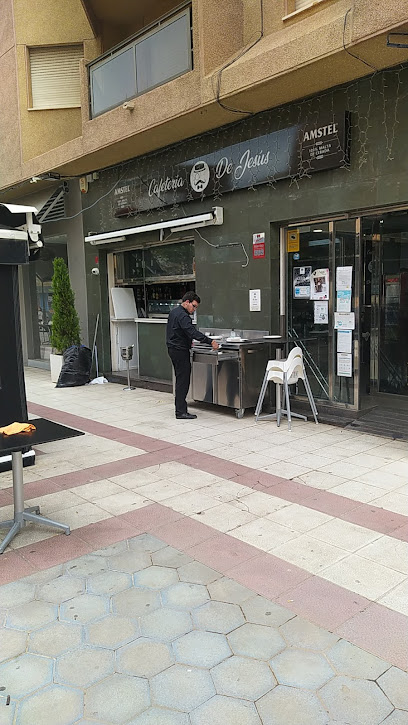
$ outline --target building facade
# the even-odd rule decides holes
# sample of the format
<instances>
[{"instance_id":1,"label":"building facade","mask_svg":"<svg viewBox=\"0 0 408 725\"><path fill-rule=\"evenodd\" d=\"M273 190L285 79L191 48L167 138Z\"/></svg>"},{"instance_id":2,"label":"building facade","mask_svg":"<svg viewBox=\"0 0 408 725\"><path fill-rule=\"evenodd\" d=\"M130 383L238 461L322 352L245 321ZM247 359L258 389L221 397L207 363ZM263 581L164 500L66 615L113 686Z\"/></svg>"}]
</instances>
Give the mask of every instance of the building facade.
<instances>
[{"instance_id":1,"label":"building facade","mask_svg":"<svg viewBox=\"0 0 408 725\"><path fill-rule=\"evenodd\" d=\"M322 0L312 3L217 2L205 0L179 5L170 2L130 3L77 2L71 21L61 30L53 1L43 4L54 19L43 38L28 27L23 1L10 2L9 28L14 27L16 40L5 57L14 52L17 130L10 131L0 164L4 199L35 199L28 181L34 178L48 243L42 268L27 270L22 285L25 315L27 357L32 361L44 355L52 293L49 282L52 255L67 256L82 323L84 342L92 339L97 319L100 362L106 372L121 370L120 346L135 344L134 373L143 379L170 381L171 373L164 342L164 324L169 310L187 289L197 289L202 298L197 324L203 329L259 330L287 336L303 347L314 395L337 410L346 407L356 410L408 399L408 351L405 342L408 323L408 197L406 128L408 88L407 10L404 2L389 7L357 0L351 8L340 0ZM50 85L46 70L49 63L60 69L56 86ZM13 110L3 107L3 127ZM77 85L71 79L73 67L78 68ZM62 198L65 207L55 215Z\"/></svg>"}]
</instances>

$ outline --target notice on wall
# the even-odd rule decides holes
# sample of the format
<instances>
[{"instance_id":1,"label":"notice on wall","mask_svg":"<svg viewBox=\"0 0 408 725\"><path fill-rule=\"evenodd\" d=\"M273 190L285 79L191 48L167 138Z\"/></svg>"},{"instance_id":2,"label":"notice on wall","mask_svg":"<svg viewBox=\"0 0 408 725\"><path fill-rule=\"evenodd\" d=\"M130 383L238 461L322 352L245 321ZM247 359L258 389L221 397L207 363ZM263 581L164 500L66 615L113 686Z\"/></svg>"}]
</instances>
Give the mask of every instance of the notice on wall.
<instances>
[{"instance_id":1,"label":"notice on wall","mask_svg":"<svg viewBox=\"0 0 408 725\"><path fill-rule=\"evenodd\" d=\"M352 377L352 354L342 353L337 353L337 375L340 377Z\"/></svg>"},{"instance_id":2,"label":"notice on wall","mask_svg":"<svg viewBox=\"0 0 408 725\"><path fill-rule=\"evenodd\" d=\"M259 289L252 289L254 290L249 290L249 310L252 311L261 311L261 290Z\"/></svg>"},{"instance_id":3,"label":"notice on wall","mask_svg":"<svg viewBox=\"0 0 408 725\"><path fill-rule=\"evenodd\" d=\"M312 272L311 279L311 300L329 300L329 269L325 268L326 269L317 269Z\"/></svg>"},{"instance_id":4,"label":"notice on wall","mask_svg":"<svg viewBox=\"0 0 408 725\"><path fill-rule=\"evenodd\" d=\"M253 259L258 259L265 258L265 233L257 233L253 234L253 238L252 253Z\"/></svg>"},{"instance_id":5,"label":"notice on wall","mask_svg":"<svg viewBox=\"0 0 408 725\"><path fill-rule=\"evenodd\" d=\"M329 317L328 310L328 301L314 301L314 324L328 324Z\"/></svg>"},{"instance_id":6,"label":"notice on wall","mask_svg":"<svg viewBox=\"0 0 408 725\"><path fill-rule=\"evenodd\" d=\"M353 266L347 266L345 267L337 267L336 272L336 290L352 290L352 276Z\"/></svg>"},{"instance_id":7,"label":"notice on wall","mask_svg":"<svg viewBox=\"0 0 408 725\"><path fill-rule=\"evenodd\" d=\"M352 338L353 334L352 330L337 330L337 353L344 353L351 354L352 350Z\"/></svg>"},{"instance_id":8,"label":"notice on wall","mask_svg":"<svg viewBox=\"0 0 408 725\"><path fill-rule=\"evenodd\" d=\"M337 290L336 295L337 304L336 302L337 312L351 312L351 294L352 294L351 290L341 289L342 290Z\"/></svg>"},{"instance_id":9,"label":"notice on wall","mask_svg":"<svg viewBox=\"0 0 408 725\"><path fill-rule=\"evenodd\" d=\"M290 253L295 252L299 252L300 246L300 238L298 229L292 229L287 231L287 252Z\"/></svg>"},{"instance_id":10,"label":"notice on wall","mask_svg":"<svg viewBox=\"0 0 408 725\"><path fill-rule=\"evenodd\" d=\"M293 267L293 299L310 299L311 291L311 283L310 279L312 270L311 266L307 266L303 267Z\"/></svg>"},{"instance_id":11,"label":"notice on wall","mask_svg":"<svg viewBox=\"0 0 408 725\"><path fill-rule=\"evenodd\" d=\"M355 330L355 313L353 312L344 313L340 312L335 312L334 317L334 328L336 329Z\"/></svg>"}]
</instances>

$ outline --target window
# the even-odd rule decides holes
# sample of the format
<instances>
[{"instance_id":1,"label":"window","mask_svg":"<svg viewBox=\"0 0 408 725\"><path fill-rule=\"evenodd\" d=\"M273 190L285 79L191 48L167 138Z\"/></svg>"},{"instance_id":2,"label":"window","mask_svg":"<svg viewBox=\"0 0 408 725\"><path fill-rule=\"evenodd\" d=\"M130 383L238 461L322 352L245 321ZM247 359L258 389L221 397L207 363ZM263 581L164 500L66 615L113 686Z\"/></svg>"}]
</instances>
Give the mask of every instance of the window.
<instances>
[{"instance_id":1,"label":"window","mask_svg":"<svg viewBox=\"0 0 408 725\"><path fill-rule=\"evenodd\" d=\"M80 106L80 75L79 68L80 60L83 56L83 45L55 46L29 48L29 59L31 79L31 101L30 108L35 109L50 109L76 107Z\"/></svg>"},{"instance_id":2,"label":"window","mask_svg":"<svg viewBox=\"0 0 408 725\"><path fill-rule=\"evenodd\" d=\"M318 4L324 2L324 0L286 0L285 8L286 16L290 15L293 13L301 11Z\"/></svg>"},{"instance_id":3,"label":"window","mask_svg":"<svg viewBox=\"0 0 408 725\"><path fill-rule=\"evenodd\" d=\"M102 114L128 100L187 72L192 69L191 25L190 10L189 9L156 24L150 31L138 36L126 44L107 53L89 65L89 75L92 117Z\"/></svg>"}]
</instances>

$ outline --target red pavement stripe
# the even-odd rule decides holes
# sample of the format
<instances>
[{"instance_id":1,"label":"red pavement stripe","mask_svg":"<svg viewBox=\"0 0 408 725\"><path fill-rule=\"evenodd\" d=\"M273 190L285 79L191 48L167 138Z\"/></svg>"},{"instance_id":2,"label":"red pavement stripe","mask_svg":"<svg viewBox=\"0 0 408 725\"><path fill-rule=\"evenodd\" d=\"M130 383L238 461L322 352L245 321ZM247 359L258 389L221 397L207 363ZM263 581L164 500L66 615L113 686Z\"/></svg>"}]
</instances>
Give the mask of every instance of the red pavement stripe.
<instances>
[{"instance_id":1,"label":"red pavement stripe","mask_svg":"<svg viewBox=\"0 0 408 725\"><path fill-rule=\"evenodd\" d=\"M403 669L408 668L408 617L387 608L281 560L252 546L178 513L160 504L152 505L77 529L68 537L62 534L5 554L1 557L0 583L13 581L37 570L43 570L103 547L141 533L148 532L234 580L314 623L336 633L349 641Z\"/></svg>"},{"instance_id":2,"label":"red pavement stripe","mask_svg":"<svg viewBox=\"0 0 408 725\"><path fill-rule=\"evenodd\" d=\"M164 442L148 437L74 415L36 404L29 403L29 409L31 413L48 417L58 422L79 428L93 434L113 440L127 440L127 444L149 451L152 455L147 454L135 457L136 463L134 468L128 468L134 458L129 458L88 469L90 475L99 475L100 470L100 478L106 478L168 461L179 460L185 465L195 469L204 471L249 487L269 493L284 500L310 508L392 537L398 530L398 539L407 540L408 517L365 503L360 503L348 498L283 478L238 464L220 459L207 453L194 452L182 446ZM76 486L99 479L82 480L79 472L78 483L75 474L64 474L47 480L65 488ZM123 463L124 469L120 470Z\"/></svg>"}]
</instances>

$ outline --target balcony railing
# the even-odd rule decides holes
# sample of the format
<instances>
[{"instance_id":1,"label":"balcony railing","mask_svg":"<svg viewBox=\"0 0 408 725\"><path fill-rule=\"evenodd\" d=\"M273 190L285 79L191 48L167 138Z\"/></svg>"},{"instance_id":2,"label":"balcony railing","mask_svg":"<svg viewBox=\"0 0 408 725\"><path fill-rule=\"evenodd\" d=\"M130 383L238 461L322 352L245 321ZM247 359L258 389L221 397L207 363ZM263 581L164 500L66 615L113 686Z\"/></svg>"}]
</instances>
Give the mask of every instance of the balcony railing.
<instances>
[{"instance_id":1,"label":"balcony railing","mask_svg":"<svg viewBox=\"0 0 408 725\"><path fill-rule=\"evenodd\" d=\"M139 35L131 41L116 48L89 64L89 77L91 116L93 118L131 99L171 80L191 70L192 65L191 18L190 7L169 18L156 24L150 31Z\"/></svg>"}]
</instances>

